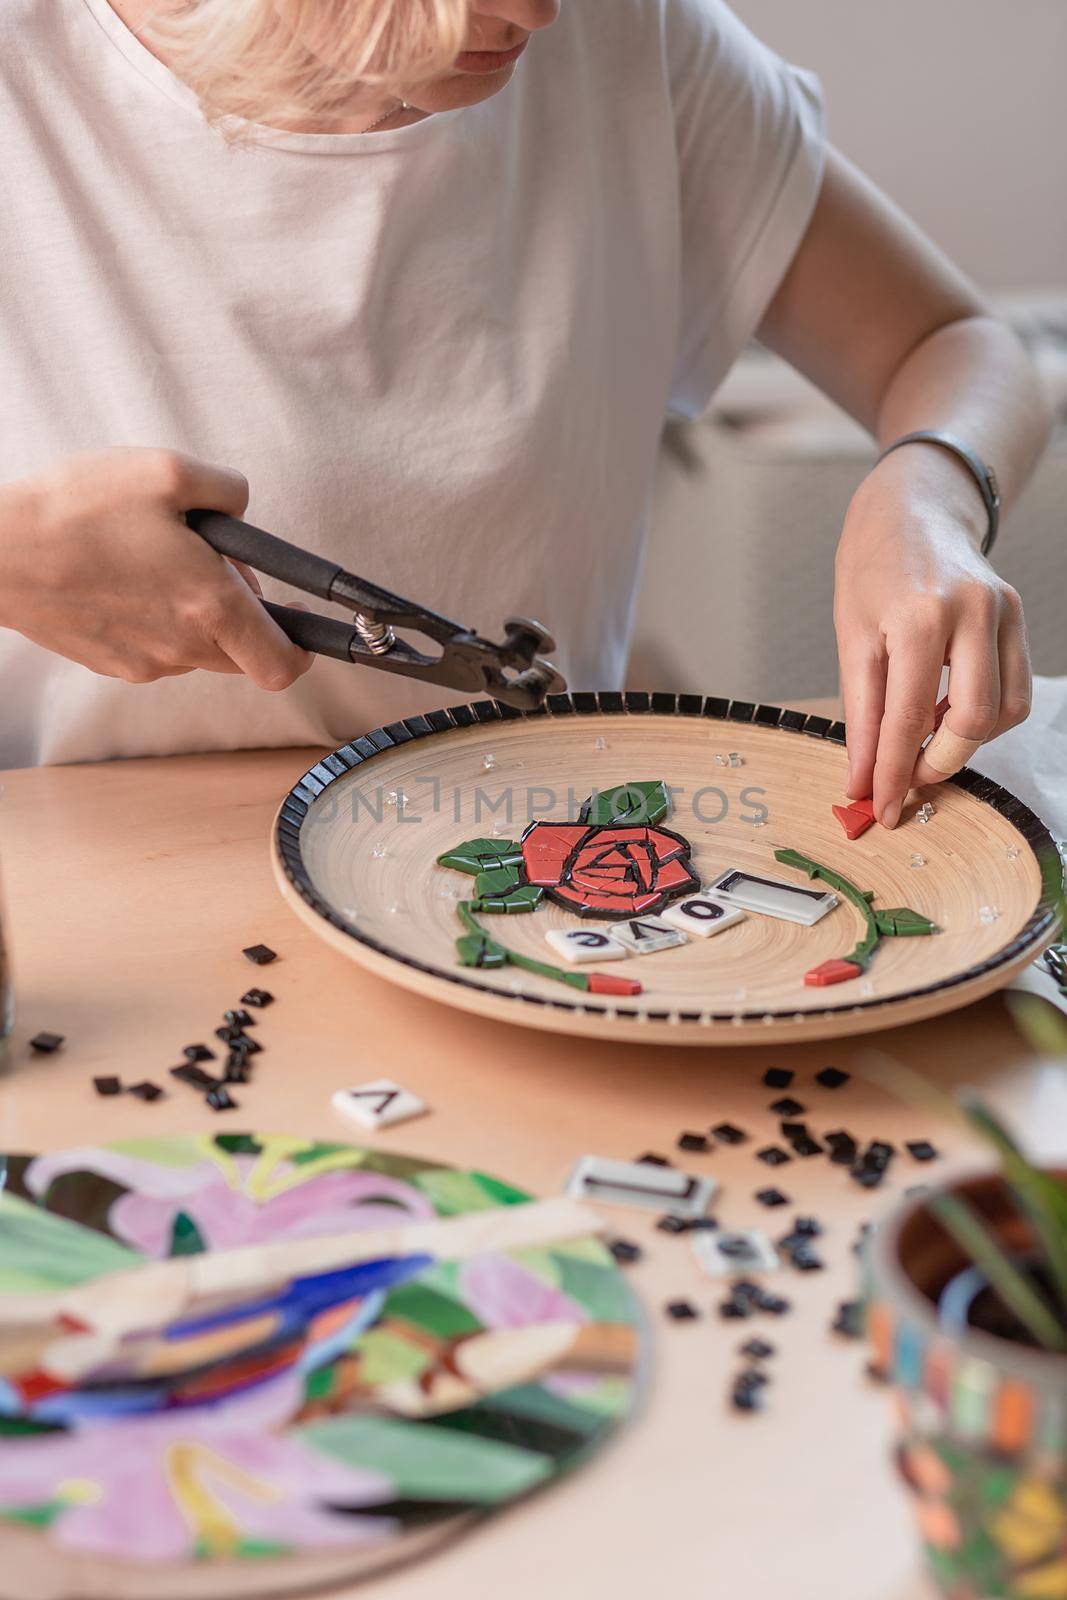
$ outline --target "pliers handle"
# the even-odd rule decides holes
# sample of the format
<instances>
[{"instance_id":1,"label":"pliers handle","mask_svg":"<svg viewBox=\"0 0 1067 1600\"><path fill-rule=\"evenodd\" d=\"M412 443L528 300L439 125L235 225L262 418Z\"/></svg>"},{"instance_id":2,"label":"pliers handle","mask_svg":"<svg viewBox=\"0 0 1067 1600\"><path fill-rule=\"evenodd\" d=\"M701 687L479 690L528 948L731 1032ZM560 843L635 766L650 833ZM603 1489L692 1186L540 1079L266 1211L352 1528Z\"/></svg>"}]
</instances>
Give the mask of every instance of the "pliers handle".
<instances>
[{"instance_id":1,"label":"pliers handle","mask_svg":"<svg viewBox=\"0 0 1067 1600\"><path fill-rule=\"evenodd\" d=\"M186 512L187 525L222 555L355 613L353 623L266 602L265 609L293 642L308 651L477 694L486 694L524 711L537 708L548 694L565 691L565 679L539 653L555 651L555 641L537 622L522 618L506 619L504 643L494 643L432 611L350 573L337 564L243 521L207 509ZM437 654L425 654L394 634L397 627L420 633L442 647Z\"/></svg>"}]
</instances>

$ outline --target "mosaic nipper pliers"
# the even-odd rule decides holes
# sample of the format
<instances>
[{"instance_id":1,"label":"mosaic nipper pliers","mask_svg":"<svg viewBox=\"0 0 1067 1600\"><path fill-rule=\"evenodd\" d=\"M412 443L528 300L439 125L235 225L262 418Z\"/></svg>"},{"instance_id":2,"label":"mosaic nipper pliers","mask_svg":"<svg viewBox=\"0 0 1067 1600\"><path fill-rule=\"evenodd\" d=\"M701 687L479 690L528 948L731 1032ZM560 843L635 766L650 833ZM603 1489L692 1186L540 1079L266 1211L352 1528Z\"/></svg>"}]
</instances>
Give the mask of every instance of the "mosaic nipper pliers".
<instances>
[{"instance_id":1,"label":"mosaic nipper pliers","mask_svg":"<svg viewBox=\"0 0 1067 1600\"><path fill-rule=\"evenodd\" d=\"M555 651L555 642L537 621L513 617L504 621L505 641L499 645L440 615L346 571L339 564L291 544L252 525L211 510L188 510L186 523L220 554L318 597L353 610L352 623L267 602L264 608L294 643L311 652L476 694L486 694L520 710L540 707L546 695L566 690L565 678L539 653ZM426 654L395 634L397 628L418 632L441 647L437 653Z\"/></svg>"}]
</instances>

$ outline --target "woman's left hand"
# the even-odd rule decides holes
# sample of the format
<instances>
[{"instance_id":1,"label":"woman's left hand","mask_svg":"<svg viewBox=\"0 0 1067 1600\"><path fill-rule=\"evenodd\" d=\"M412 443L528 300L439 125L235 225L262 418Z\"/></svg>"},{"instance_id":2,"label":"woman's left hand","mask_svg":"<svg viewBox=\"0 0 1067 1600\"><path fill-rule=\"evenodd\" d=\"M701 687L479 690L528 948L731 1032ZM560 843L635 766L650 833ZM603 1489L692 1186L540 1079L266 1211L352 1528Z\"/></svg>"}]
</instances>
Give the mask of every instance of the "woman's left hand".
<instances>
[{"instance_id":1,"label":"woman's left hand","mask_svg":"<svg viewBox=\"0 0 1067 1600\"><path fill-rule=\"evenodd\" d=\"M1031 669L1020 595L998 576L978 551L986 516L976 487L963 465L935 446L914 445L886 457L864 481L850 505L836 559L835 616L849 755L848 796L855 799L873 796L875 816L887 827L895 827L909 788L945 778L921 757L920 746L932 729L943 665L951 668L945 724L960 738L985 742L1026 719L1030 709Z\"/></svg>"}]
</instances>

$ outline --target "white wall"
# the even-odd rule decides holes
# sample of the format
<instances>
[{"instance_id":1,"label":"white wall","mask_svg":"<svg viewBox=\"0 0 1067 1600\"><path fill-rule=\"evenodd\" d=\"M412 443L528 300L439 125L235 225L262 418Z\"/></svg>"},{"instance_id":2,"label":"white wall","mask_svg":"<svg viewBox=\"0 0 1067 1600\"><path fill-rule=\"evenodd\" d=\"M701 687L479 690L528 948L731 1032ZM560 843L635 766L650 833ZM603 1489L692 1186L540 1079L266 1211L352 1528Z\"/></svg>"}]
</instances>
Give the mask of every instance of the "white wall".
<instances>
[{"instance_id":1,"label":"white wall","mask_svg":"<svg viewBox=\"0 0 1067 1600\"><path fill-rule=\"evenodd\" d=\"M840 148L893 196L982 286L1005 289L1056 288L1067 284L1067 0L732 0L738 15L780 54L821 74L828 98L831 137Z\"/></svg>"}]
</instances>

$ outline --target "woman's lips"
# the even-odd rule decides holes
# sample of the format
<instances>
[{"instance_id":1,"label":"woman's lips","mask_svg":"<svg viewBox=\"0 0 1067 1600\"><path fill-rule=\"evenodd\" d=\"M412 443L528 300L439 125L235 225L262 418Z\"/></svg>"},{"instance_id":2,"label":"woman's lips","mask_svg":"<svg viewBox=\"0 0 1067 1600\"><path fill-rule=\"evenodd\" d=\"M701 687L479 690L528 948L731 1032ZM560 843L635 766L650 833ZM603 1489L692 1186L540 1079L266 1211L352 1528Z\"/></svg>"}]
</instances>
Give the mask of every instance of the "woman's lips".
<instances>
[{"instance_id":1,"label":"woman's lips","mask_svg":"<svg viewBox=\"0 0 1067 1600\"><path fill-rule=\"evenodd\" d=\"M519 58L529 42L528 38L506 51L465 51L460 53L456 59L455 65L459 72L477 74L490 74L504 69Z\"/></svg>"}]
</instances>

